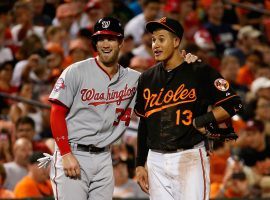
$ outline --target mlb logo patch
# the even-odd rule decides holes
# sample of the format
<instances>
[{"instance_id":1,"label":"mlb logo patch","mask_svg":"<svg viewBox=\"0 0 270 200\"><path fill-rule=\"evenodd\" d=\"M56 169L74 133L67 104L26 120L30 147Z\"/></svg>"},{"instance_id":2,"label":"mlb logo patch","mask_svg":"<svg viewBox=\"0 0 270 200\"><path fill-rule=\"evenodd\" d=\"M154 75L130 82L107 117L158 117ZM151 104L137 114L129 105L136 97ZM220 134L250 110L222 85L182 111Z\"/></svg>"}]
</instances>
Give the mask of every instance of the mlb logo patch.
<instances>
[{"instance_id":1,"label":"mlb logo patch","mask_svg":"<svg viewBox=\"0 0 270 200\"><path fill-rule=\"evenodd\" d=\"M66 85L64 83L64 79L63 78L59 78L55 84L54 89L52 89L56 92L57 92L62 89L65 89Z\"/></svg>"},{"instance_id":2,"label":"mlb logo patch","mask_svg":"<svg viewBox=\"0 0 270 200\"><path fill-rule=\"evenodd\" d=\"M228 81L224 80L226 79L219 78L215 80L214 83L215 86L218 90L223 91L227 91L229 89L229 85Z\"/></svg>"}]
</instances>

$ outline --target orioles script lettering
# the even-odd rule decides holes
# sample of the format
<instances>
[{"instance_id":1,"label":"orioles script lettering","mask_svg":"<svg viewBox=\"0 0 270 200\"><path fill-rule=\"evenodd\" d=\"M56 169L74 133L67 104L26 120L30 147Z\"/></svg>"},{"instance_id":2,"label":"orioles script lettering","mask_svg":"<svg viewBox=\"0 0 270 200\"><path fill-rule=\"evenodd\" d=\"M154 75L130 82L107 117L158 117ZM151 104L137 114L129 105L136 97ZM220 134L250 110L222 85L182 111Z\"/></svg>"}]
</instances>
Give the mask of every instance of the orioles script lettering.
<instances>
[{"instance_id":1,"label":"orioles script lettering","mask_svg":"<svg viewBox=\"0 0 270 200\"><path fill-rule=\"evenodd\" d=\"M161 88L159 92L157 93L151 93L150 89L146 88L143 93L143 96L146 101L145 108L145 110L149 110L146 113L146 117L147 117L156 112L163 110L163 109L185 103L193 102L197 99L196 94L196 92L194 88L190 89L185 88L185 84L181 84L176 90L177 91L169 90L165 92L167 93L164 93L164 88Z\"/></svg>"}]
</instances>

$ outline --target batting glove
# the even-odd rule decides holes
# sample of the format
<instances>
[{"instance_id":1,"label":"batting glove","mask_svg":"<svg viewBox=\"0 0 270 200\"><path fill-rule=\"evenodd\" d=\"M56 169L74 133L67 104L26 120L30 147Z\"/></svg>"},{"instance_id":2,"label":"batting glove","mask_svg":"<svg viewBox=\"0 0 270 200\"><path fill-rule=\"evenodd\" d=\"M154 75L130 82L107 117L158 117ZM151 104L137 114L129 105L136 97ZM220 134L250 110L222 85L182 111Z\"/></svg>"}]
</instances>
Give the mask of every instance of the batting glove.
<instances>
[{"instance_id":1,"label":"batting glove","mask_svg":"<svg viewBox=\"0 0 270 200\"><path fill-rule=\"evenodd\" d=\"M41 168L47 168L50 163L52 160L53 156L47 153L43 153L43 154L45 157L40 158L36 160L39 162L38 167Z\"/></svg>"}]
</instances>

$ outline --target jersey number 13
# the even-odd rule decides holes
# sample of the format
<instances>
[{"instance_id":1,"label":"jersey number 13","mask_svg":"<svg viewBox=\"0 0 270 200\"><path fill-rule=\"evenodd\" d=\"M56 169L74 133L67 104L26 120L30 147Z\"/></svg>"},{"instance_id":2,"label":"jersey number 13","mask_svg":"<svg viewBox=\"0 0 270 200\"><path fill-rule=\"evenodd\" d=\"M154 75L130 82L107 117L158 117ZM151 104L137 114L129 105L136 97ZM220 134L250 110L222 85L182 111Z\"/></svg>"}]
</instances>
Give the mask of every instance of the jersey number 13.
<instances>
[{"instance_id":1,"label":"jersey number 13","mask_svg":"<svg viewBox=\"0 0 270 200\"><path fill-rule=\"evenodd\" d=\"M187 126L191 124L192 123L192 119L193 113L189 110L185 110L182 112L179 110L177 110L176 113L176 125L179 125L181 123Z\"/></svg>"}]
</instances>

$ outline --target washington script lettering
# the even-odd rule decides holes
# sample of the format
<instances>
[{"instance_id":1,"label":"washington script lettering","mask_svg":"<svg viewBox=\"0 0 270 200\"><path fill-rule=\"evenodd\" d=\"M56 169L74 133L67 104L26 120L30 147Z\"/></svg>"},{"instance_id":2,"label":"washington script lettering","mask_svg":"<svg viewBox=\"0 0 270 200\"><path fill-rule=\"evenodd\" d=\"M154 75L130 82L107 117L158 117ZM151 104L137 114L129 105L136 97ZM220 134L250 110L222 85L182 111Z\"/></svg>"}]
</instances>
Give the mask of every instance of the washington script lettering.
<instances>
[{"instance_id":1,"label":"washington script lettering","mask_svg":"<svg viewBox=\"0 0 270 200\"><path fill-rule=\"evenodd\" d=\"M117 103L117 105L120 105L121 102L131 98L133 98L134 95L136 91L136 87L131 88L130 89L126 83L125 88L119 91L111 90L108 87L107 93L101 92L103 93L96 92L96 90L94 88L90 89L82 89L81 92L81 100L83 101L87 101L89 102L88 105L92 105L96 106L100 105L105 104Z\"/></svg>"},{"instance_id":2,"label":"washington script lettering","mask_svg":"<svg viewBox=\"0 0 270 200\"><path fill-rule=\"evenodd\" d=\"M169 90L164 94L163 95L164 89L165 88L160 89L159 93L151 93L150 89L146 88L144 91L143 95L146 102L145 106L145 110L149 110L145 113L146 118L147 117L156 112L158 112L169 107L172 107L180 104L192 102L196 101L197 98L195 89L194 88L190 89L191 90L185 88L185 84L181 84L177 89L175 92L173 90ZM153 109L151 108L154 107Z\"/></svg>"}]
</instances>

